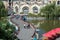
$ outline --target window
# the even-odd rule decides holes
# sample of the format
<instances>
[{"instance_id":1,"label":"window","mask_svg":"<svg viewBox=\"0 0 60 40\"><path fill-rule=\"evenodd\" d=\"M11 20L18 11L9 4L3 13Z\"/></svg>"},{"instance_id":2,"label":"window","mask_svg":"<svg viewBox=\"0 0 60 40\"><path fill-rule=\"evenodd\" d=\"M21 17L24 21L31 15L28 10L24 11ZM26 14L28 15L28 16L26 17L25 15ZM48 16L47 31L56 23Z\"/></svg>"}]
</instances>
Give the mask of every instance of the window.
<instances>
[{"instance_id":1,"label":"window","mask_svg":"<svg viewBox=\"0 0 60 40\"><path fill-rule=\"evenodd\" d=\"M23 7L22 11L23 9L23 13L28 13L29 12L29 8L27 7Z\"/></svg>"},{"instance_id":2,"label":"window","mask_svg":"<svg viewBox=\"0 0 60 40\"><path fill-rule=\"evenodd\" d=\"M38 13L38 8L37 7L33 7L33 13Z\"/></svg>"},{"instance_id":3,"label":"window","mask_svg":"<svg viewBox=\"0 0 60 40\"><path fill-rule=\"evenodd\" d=\"M18 7L16 5L15 10L17 14L18 11Z\"/></svg>"},{"instance_id":4,"label":"window","mask_svg":"<svg viewBox=\"0 0 60 40\"><path fill-rule=\"evenodd\" d=\"M58 6L60 3L60 1L57 1Z\"/></svg>"}]
</instances>

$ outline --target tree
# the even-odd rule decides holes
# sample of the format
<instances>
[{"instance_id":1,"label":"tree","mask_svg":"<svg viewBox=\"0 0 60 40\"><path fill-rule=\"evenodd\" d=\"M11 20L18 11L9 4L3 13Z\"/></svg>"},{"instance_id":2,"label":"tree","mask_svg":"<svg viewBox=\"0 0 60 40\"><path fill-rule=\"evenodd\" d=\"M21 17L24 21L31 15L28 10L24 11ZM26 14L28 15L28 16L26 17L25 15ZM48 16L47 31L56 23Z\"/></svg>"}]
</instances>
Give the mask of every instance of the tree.
<instances>
[{"instance_id":1,"label":"tree","mask_svg":"<svg viewBox=\"0 0 60 40\"><path fill-rule=\"evenodd\" d=\"M3 17L6 17L8 13L7 9L5 9L5 7L3 3L3 2L0 1L0 20L2 16Z\"/></svg>"},{"instance_id":2,"label":"tree","mask_svg":"<svg viewBox=\"0 0 60 40\"><path fill-rule=\"evenodd\" d=\"M1 22L0 25L0 39L7 40L16 40L14 39L18 40L18 39L14 32L15 32L15 26L10 24L9 22L5 24L5 27Z\"/></svg>"},{"instance_id":3,"label":"tree","mask_svg":"<svg viewBox=\"0 0 60 40\"><path fill-rule=\"evenodd\" d=\"M54 19L55 18L56 19L60 14L60 6L57 6L55 3L54 1L54 3L46 5L46 6L41 9L41 13L45 14L46 18L49 19Z\"/></svg>"},{"instance_id":4,"label":"tree","mask_svg":"<svg viewBox=\"0 0 60 40\"><path fill-rule=\"evenodd\" d=\"M3 2L0 1L0 20L1 18L0 23L0 39L5 40L16 40L14 39L18 40L18 39L14 32L15 32L16 28L15 30L15 26L10 24L5 17L7 17L7 13L8 15L7 10L6 8L5 10L5 7L3 3ZM3 16L3 20L2 18Z\"/></svg>"}]
</instances>

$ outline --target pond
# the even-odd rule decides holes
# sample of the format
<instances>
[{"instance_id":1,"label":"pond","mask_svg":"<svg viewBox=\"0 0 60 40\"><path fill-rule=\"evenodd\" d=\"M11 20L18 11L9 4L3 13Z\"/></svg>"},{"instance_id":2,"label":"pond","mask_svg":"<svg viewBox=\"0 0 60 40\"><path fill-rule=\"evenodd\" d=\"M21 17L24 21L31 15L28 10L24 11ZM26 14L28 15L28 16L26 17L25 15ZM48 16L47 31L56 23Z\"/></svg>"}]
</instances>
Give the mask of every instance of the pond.
<instances>
[{"instance_id":1,"label":"pond","mask_svg":"<svg viewBox=\"0 0 60 40\"><path fill-rule=\"evenodd\" d=\"M45 31L46 32L47 32L55 28L56 28L60 27L60 20L29 20L29 22L34 24L35 26L36 27L37 27Z\"/></svg>"},{"instance_id":2,"label":"pond","mask_svg":"<svg viewBox=\"0 0 60 40\"><path fill-rule=\"evenodd\" d=\"M41 40L43 36L43 34L53 29L58 28L60 27L60 20L29 20L30 23L35 24L33 25L41 31L38 32L39 36L39 39Z\"/></svg>"}]
</instances>

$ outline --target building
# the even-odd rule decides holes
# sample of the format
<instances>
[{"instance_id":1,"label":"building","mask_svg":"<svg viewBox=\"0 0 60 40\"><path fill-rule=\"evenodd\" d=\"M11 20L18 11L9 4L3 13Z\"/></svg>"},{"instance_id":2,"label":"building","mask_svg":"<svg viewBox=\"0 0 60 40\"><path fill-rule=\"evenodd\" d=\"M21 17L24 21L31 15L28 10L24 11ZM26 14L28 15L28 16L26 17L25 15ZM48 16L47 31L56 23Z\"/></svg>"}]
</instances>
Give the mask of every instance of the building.
<instances>
[{"instance_id":1,"label":"building","mask_svg":"<svg viewBox=\"0 0 60 40\"><path fill-rule=\"evenodd\" d=\"M15 13L21 13L22 12L26 14L29 13L37 14L40 13L40 9L44 6L49 3L52 3L52 1L56 1L57 4L60 4L60 0L3 0L3 2L6 8L8 8L10 6L13 10Z\"/></svg>"}]
</instances>

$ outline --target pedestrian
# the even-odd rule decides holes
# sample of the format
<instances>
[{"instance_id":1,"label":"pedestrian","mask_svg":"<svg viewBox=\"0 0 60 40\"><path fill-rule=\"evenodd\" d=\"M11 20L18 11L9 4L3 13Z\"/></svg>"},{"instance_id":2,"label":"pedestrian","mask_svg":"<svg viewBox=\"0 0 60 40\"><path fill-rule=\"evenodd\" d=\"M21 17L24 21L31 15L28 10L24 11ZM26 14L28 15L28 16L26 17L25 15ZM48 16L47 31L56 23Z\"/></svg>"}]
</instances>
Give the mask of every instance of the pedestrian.
<instances>
[{"instance_id":1,"label":"pedestrian","mask_svg":"<svg viewBox=\"0 0 60 40\"><path fill-rule=\"evenodd\" d=\"M24 28L26 28L26 24L24 22Z\"/></svg>"},{"instance_id":2,"label":"pedestrian","mask_svg":"<svg viewBox=\"0 0 60 40\"><path fill-rule=\"evenodd\" d=\"M26 21L26 17L25 16L21 16L21 18L25 23Z\"/></svg>"},{"instance_id":3,"label":"pedestrian","mask_svg":"<svg viewBox=\"0 0 60 40\"><path fill-rule=\"evenodd\" d=\"M28 22L27 28L30 28L30 24Z\"/></svg>"},{"instance_id":4,"label":"pedestrian","mask_svg":"<svg viewBox=\"0 0 60 40\"><path fill-rule=\"evenodd\" d=\"M39 36L38 32L35 33L36 35L37 40L39 40Z\"/></svg>"},{"instance_id":5,"label":"pedestrian","mask_svg":"<svg viewBox=\"0 0 60 40\"><path fill-rule=\"evenodd\" d=\"M23 16L23 21L26 22L26 18L27 17Z\"/></svg>"},{"instance_id":6,"label":"pedestrian","mask_svg":"<svg viewBox=\"0 0 60 40\"><path fill-rule=\"evenodd\" d=\"M38 39L34 36L33 40L37 40Z\"/></svg>"},{"instance_id":7,"label":"pedestrian","mask_svg":"<svg viewBox=\"0 0 60 40\"><path fill-rule=\"evenodd\" d=\"M33 35L31 39L32 40L33 40Z\"/></svg>"}]
</instances>

